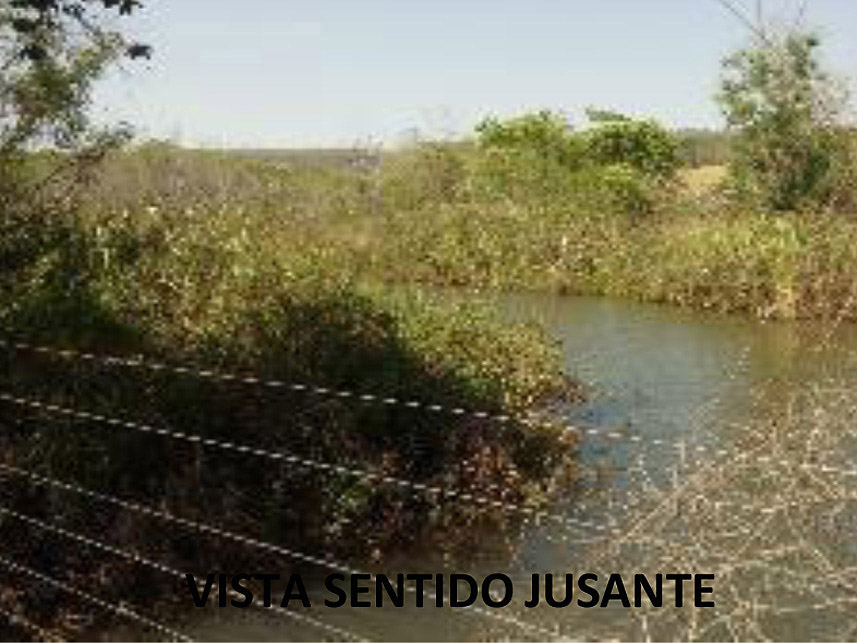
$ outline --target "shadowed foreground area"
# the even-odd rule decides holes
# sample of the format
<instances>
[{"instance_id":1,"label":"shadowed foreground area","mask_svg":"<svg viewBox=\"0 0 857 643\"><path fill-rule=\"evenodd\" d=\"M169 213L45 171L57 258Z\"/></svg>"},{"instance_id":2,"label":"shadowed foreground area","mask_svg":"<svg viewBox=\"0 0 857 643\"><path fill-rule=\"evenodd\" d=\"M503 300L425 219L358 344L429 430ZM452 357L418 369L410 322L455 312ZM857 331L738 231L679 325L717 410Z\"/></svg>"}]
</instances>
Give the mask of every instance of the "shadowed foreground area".
<instances>
[{"instance_id":1,"label":"shadowed foreground area","mask_svg":"<svg viewBox=\"0 0 857 643\"><path fill-rule=\"evenodd\" d=\"M499 509L425 492L425 488L465 489L478 484L483 500L537 505L539 489L572 454L572 447L547 420L531 426L406 406L407 400L495 413L522 412L557 396L573 399L577 392L560 374L555 351L536 328L504 326L476 305L433 302L430 297L404 292L390 294L317 275L288 273L249 243L236 251L233 237L194 239L160 228L170 240L121 237L122 246L102 243L96 228L94 241L85 240L75 282L50 277L51 256L33 267L33 279L16 283L4 311L2 441L4 551L9 558L114 602L124 600L156 615L178 600L179 622L187 615L184 584L115 554L98 550L33 523L40 521L183 571L283 569L283 560L195 530L193 521L311 555L380 562L380 552L402 551L429 541L451 550L467 543L467 531L478 523L513 530L517 518ZM100 636L101 620L70 620L68 615L93 608L73 605L61 591L54 602L43 601L44 584L18 581L7 587L7 605L61 636ZM22 471L163 511L191 522L180 529L51 484L37 484ZM117 361L15 347L16 342L164 363L180 369L127 367ZM206 377L210 371L251 376L253 381ZM407 480L407 487L381 480Z\"/></svg>"}]
</instances>

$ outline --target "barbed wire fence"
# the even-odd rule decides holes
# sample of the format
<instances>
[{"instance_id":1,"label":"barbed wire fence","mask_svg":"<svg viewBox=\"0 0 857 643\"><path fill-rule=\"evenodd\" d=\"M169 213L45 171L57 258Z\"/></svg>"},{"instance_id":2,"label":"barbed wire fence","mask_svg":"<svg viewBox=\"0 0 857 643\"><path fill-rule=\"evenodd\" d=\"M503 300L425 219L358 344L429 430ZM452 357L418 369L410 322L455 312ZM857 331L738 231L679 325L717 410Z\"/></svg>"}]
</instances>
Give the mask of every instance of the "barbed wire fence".
<instances>
[{"instance_id":1,"label":"barbed wire fence","mask_svg":"<svg viewBox=\"0 0 857 643\"><path fill-rule=\"evenodd\" d=\"M431 500L449 499L510 513L519 513L534 521L552 521L566 528L608 532L604 525L579 520L569 516L480 495L504 490L499 483L490 483L483 488L463 490L429 485L344 465L307 458L295 454L210 438L201 435L155 427L151 425L62 406L1 392L0 399L3 403L72 419L98 422L113 428L126 429L196 444L206 448L230 451L241 455L259 457L329 474L349 477L364 485L388 485L427 497ZM383 405L399 405L410 409L495 422L502 425L518 422L533 427L538 420L528 417L518 418L400 398L326 388L244 375L240 376L211 370L86 352L2 340L0 346L16 351L27 351L60 359L96 362L104 366L143 369L155 372L165 372L203 379L280 389ZM45 476L3 463L0 469L6 477L16 475L37 486L49 486L184 527L285 556L301 562L356 573L346 565L306 554L178 516L150 507L84 488L79 485ZM1 506L3 515L42 530L167 573L178 572L129 550L115 547ZM554 637L557 633L495 612L471 608L470 612L482 612L486 616L538 635ZM566 432L617 440L627 438L627 434L599 428L582 429L568 425ZM176 631L137 614L138 622L172 638L180 638ZM315 619L305 619L323 631L351 639L361 637L326 625ZM476 466L464 460L463 471L473 471ZM638 436L631 436L634 443L644 444Z\"/></svg>"},{"instance_id":2,"label":"barbed wire fence","mask_svg":"<svg viewBox=\"0 0 857 643\"><path fill-rule=\"evenodd\" d=\"M740 463L765 464L813 477L834 476L842 492L842 480L857 479L857 468L821 460L795 462L778 442L770 456L744 446L736 458L734 448L685 440L669 441L610 428L567 425L563 431L580 439L597 439L632 450L628 469L639 477L639 485L625 484L623 499L603 506L604 514L594 519L577 517L588 513L587 498L574 498L559 510L505 500L502 482L479 483L464 488L418 482L347 464L312 458L288 451L218 439L75 408L9 392L1 392L0 404L40 413L40 421L48 423L59 418L102 425L115 430L135 432L246 458L258 458L322 475L346 478L370 489L388 487L438 507L444 500L468 505L480 512L495 511L520 517L520 535L534 526L550 525L552 530L545 538L569 546L590 547L603 564L615 564L618 550L632 543L662 550L674 545L674 539L640 534L639 525L659 524L662 530L679 515L679 505L686 514L701 518L701 506L719 516L728 508L735 515L756 510L766 517L796 506L780 497L772 510L761 507L758 499L745 497L736 500L699 492L699 481L705 479L701 457L706 456L709 468L742 470ZM57 359L95 362L111 368L138 369L209 380L333 397L359 404L398 406L426 413L494 422L501 426L519 423L536 428L545 419L539 415L515 417L403 398L322 387L145 360L0 340L0 345L13 352L28 351ZM329 554L316 555L173 513L167 509L124 498L8 462L0 463L0 473L7 485L14 478L31 486L76 496L94 505L107 505L168 527L223 541L302 564L348 574L365 573ZM115 545L1 504L0 516L46 534L179 580L184 578L184 572L127 547ZM176 640L190 640L189 636L125 604L116 605L76 587L72 578L56 578L4 556L0 562L13 576L25 577L54 588L116 617L127 619L161 637ZM538 639L566 639L569 635L555 617L526 618L472 606L459 612L484 618L509 631ZM363 634L325 622L293 609L279 608L273 611L335 640L367 640ZM674 450L678 456L670 490L652 479L652 467L645 461L650 451ZM13 608L0 612L19 631L47 640L59 636ZM721 626L732 632L737 616L686 629L690 637L709 636ZM649 640L653 629L666 627L668 619L634 615L638 634ZM715 409L720 400L716 396L699 409L699 418ZM459 463L460 470L474 472L479 466L466 460ZM842 597L829 606L845 609L852 602ZM589 635L610 638L611 634L592 630ZM585 629L577 628L573 637L588 636ZM853 496L843 493L837 498L842 504ZM783 614L771 605L760 611ZM621 522L616 515L632 518Z\"/></svg>"},{"instance_id":3,"label":"barbed wire fence","mask_svg":"<svg viewBox=\"0 0 857 643\"><path fill-rule=\"evenodd\" d=\"M312 459L293 454L156 427L152 425L58 405L35 399L0 392L0 401L6 404L76 420L99 422L111 428L126 429L199 445L203 447L263 458L332 475L346 476L369 486L388 485L427 497L431 500L450 499L506 512L521 513L535 520L552 520L571 528L600 528L592 523L581 523L570 517L484 496L478 493L502 491L501 485L492 482L483 489L463 490L429 485L340 464ZM208 370L63 349L0 341L0 346L17 351L28 351L57 358L93 362L112 367L139 368L157 372L165 371L198 378L283 389L317 395L330 395L359 402L402 406L406 408L493 421L502 425L517 421L532 426L536 420L488 413L388 397L264 379L254 376L239 376ZM294 560L350 573L359 572L328 557L321 558L185 518L136 502L129 501L7 464L1 464L4 477L17 476L36 486L48 486L77 494L166 522L288 557ZM49 533L156 570L183 578L182 573L130 550L113 546L0 505L0 514ZM3 563L12 571L30 575L120 616L128 616L142 625L170 638L187 640L186 635L126 608L107 608L111 604L63 582L4 558ZM515 618L478 608L469 609L536 635L554 637L556 633ZM363 640L360 636L284 609L289 616L299 618L336 637ZM475 466L466 461L461 464L464 471L473 470ZM621 438L617 432L609 432L612 439Z\"/></svg>"}]
</instances>

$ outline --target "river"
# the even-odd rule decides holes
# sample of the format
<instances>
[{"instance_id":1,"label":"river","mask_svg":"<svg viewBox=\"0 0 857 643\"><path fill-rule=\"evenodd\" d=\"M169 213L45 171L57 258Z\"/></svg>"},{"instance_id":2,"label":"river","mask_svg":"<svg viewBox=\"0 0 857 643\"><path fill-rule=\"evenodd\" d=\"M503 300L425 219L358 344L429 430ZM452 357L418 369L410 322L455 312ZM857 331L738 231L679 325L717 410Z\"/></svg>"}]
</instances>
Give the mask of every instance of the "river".
<instances>
[{"instance_id":1,"label":"river","mask_svg":"<svg viewBox=\"0 0 857 643\"><path fill-rule=\"evenodd\" d=\"M567 374L586 383L587 402L561 410L570 424L593 432L581 441L579 485L553 493L551 513L568 515L582 526L533 519L514 535L480 534L466 560L448 560L429 551L402 559L390 553L383 567L403 571L466 571L478 577L495 571L510 575L521 594L509 608L488 611L506 622L471 610L397 608L329 609L317 607L301 612L373 640L543 639L552 634L569 639L752 639L797 640L854 638L857 556L852 535L857 527L853 468L857 449L851 426L851 390L857 382L857 327L812 323L772 323L602 298L533 295L504 296L496 304L509 320L541 323L562 346ZM713 608L522 608L531 573L625 572L716 573ZM324 631L276 615L207 609L189 631L203 639L301 640L327 637Z\"/></svg>"}]
</instances>

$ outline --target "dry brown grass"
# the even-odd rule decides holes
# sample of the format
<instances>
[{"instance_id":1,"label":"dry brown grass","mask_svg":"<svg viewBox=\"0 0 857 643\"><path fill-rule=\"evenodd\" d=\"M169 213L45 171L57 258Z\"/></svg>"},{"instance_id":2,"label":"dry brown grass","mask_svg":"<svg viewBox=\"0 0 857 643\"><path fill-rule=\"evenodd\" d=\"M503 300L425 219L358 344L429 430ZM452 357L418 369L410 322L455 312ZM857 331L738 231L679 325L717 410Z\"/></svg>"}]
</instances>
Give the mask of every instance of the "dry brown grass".
<instances>
[{"instance_id":1,"label":"dry brown grass","mask_svg":"<svg viewBox=\"0 0 857 643\"><path fill-rule=\"evenodd\" d=\"M714 608L635 608L611 611L610 618L592 619L565 627L579 640L854 640L857 635L857 552L853 537L857 516L857 470L852 461L857 448L857 429L852 420L857 407L857 394L851 389L818 386L800 395L790 397L778 417L743 427L735 444L714 458L704 457L686 468L675 486L632 494L628 516L621 522L621 535L593 547L586 557L592 569L632 578L634 573L714 573Z\"/></svg>"},{"instance_id":2,"label":"dry brown grass","mask_svg":"<svg viewBox=\"0 0 857 643\"><path fill-rule=\"evenodd\" d=\"M700 196L709 193L722 184L726 177L728 172L727 166L723 165L707 165L702 167L682 169L679 173L679 178L692 194Z\"/></svg>"}]
</instances>

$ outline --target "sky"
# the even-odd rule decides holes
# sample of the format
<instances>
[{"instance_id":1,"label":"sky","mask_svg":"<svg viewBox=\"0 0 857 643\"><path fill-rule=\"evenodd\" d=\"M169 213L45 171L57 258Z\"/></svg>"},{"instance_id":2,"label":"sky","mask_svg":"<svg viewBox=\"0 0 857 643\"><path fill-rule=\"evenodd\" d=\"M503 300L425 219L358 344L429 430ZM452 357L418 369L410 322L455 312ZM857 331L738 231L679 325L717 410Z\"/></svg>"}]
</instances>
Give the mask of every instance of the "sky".
<instances>
[{"instance_id":1,"label":"sky","mask_svg":"<svg viewBox=\"0 0 857 643\"><path fill-rule=\"evenodd\" d=\"M592 106L655 118L672 127L717 127L723 124L714 99L723 56L748 43L749 29L717 0L144 0L144 9L121 23L126 31L155 48L151 62L129 61L99 84L95 96L98 120L131 122L142 136L171 140L185 145L241 147L334 147L399 143L414 137L455 137L467 132L486 115L503 117L544 108L566 113L573 122L584 122L584 108ZM854 88L857 75L857 0L762 0L764 15L780 24L794 19L805 1L805 22L821 33L826 65ZM753 17L757 0L729 0Z\"/></svg>"}]
</instances>

